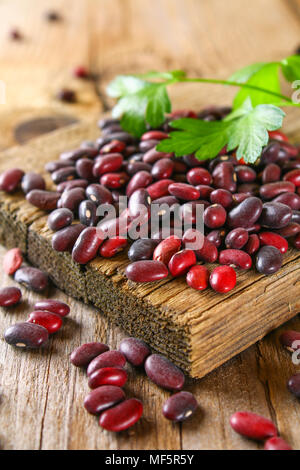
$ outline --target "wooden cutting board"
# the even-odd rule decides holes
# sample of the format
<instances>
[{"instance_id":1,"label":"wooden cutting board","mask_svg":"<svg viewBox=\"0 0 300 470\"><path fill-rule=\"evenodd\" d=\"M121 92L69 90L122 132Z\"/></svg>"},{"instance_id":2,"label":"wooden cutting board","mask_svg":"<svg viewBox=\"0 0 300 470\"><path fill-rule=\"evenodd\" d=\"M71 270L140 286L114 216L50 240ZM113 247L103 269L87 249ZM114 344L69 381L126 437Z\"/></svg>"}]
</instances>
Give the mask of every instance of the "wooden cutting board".
<instances>
[{"instance_id":1,"label":"wooden cutting board","mask_svg":"<svg viewBox=\"0 0 300 470\"><path fill-rule=\"evenodd\" d=\"M187 286L184 278L176 279L168 278L162 282L137 285L127 280L123 272L129 260L124 252L111 259L96 259L84 267L75 264L68 253L56 253L51 247L52 232L46 227L47 215L29 204L21 192L13 195L1 193L0 212L0 242L8 247L19 246L31 263L46 271L57 286L73 297L94 305L125 331L146 341L157 351L166 355L193 377L203 376L263 337L269 332L297 314L300 308L299 291L300 280L299 271L299 252L291 249L285 256L283 268L273 276L263 276L253 271L239 273L236 289L223 296L209 289L201 293L193 290ZM27 171L38 171L44 174L49 188L53 185L43 168L46 162L57 159L60 152L76 147L84 140L95 139L100 135L96 122L92 121L74 124L33 140L26 145L9 149L0 154L0 170L15 166Z\"/></svg>"}]
</instances>

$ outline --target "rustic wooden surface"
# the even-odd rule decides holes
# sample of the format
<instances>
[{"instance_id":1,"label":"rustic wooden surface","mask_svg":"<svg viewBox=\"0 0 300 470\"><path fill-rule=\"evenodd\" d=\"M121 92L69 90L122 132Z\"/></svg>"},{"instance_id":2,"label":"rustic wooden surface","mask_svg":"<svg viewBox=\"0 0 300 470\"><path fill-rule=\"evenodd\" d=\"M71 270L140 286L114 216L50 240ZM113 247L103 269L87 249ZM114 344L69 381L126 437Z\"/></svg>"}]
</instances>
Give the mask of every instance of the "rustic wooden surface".
<instances>
[{"instance_id":1,"label":"rustic wooden surface","mask_svg":"<svg viewBox=\"0 0 300 470\"><path fill-rule=\"evenodd\" d=\"M276 59L290 54L299 43L300 3L295 0L256 0L251 2L212 0L208 1L177 0L130 0L76 0L76 8L73 1L51 2L51 9L56 7L65 15L62 23L48 25L43 19L43 14L50 4L45 1L1 0L0 5L0 78L7 84L7 103L0 106L4 113L10 113L12 107L31 108L45 116L45 109L57 114L80 118L94 116L110 104L104 97L104 84L117 73L145 71L149 69L183 68L192 74L226 77L239 67L254 61ZM113 435L100 430L95 420L82 409L82 401L88 386L83 373L69 367L67 356L74 346L96 338L108 341L111 347L117 346L123 334L84 305L69 299L72 304L72 316L66 321L65 328L54 338L49 350L42 353L26 353L12 350L1 341L0 364L0 446L5 449L253 449L260 447L233 434L228 424L230 414L239 409L248 409L273 418L277 423L281 433L296 448L300 449L299 426L299 402L289 395L285 385L287 378L297 370L290 357L278 344L279 330L198 382L188 384L187 388L197 395L201 409L190 421L182 425L171 425L160 416L161 403L167 394L148 382L141 373L133 373L127 389L129 394L141 397L145 403L145 415L140 424L125 434ZM229 103L233 91L212 87L195 90L193 85L172 91L177 106L198 106L210 103ZM29 303L1 313L1 331L13 322L25 319L36 296L23 292ZM83 62L99 74L99 81L91 83L70 78L70 68ZM61 105L53 97L60 86L72 86L78 90L80 103L76 105ZM11 128L1 129L0 147L5 148L16 142L16 135ZM26 41L19 43L8 42L7 31L16 25L26 34ZM299 126L295 114L290 114L288 128L294 132ZM289 326L299 330L300 323L297 317ZM52 291L51 296L65 298L63 293ZM7 277L3 277L2 285L12 283Z\"/></svg>"}]
</instances>

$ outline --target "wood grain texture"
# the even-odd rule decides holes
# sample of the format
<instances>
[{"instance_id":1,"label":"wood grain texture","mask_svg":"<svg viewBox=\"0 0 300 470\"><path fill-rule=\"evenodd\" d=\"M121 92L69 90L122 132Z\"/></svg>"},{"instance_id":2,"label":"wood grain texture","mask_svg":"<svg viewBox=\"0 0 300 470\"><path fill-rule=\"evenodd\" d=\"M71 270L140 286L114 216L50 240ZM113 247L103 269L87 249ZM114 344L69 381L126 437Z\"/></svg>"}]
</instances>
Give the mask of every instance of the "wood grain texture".
<instances>
[{"instance_id":1,"label":"wood grain texture","mask_svg":"<svg viewBox=\"0 0 300 470\"><path fill-rule=\"evenodd\" d=\"M0 111L9 115L12 107L31 108L22 123L32 116L32 105L36 116L43 115L44 108L76 117L94 116L109 103L104 97L105 84L117 73L144 71L155 69L183 68L191 75L226 77L238 68L253 61L279 59L290 54L299 44L299 0L253 0L249 3L238 0L151 0L75 0L51 0L51 7L63 12L66 21L60 25L46 25L42 13L49 8L49 0L0 0L0 80L5 80L8 92L6 105L0 105ZM230 414L240 408L262 413L276 420L281 434L296 448L300 449L299 428L299 402L286 391L286 379L297 370L287 352L283 351L278 343L278 335L283 328L300 329L300 321L297 317L285 327L276 331L202 380L188 384L187 389L197 394L201 409L192 420L180 426L167 423L161 416L160 405L167 394L148 382L142 373L133 372L129 393L141 395L146 405L145 420L130 432L118 436L101 431L96 422L82 409L82 400L87 390L86 379L81 371L69 368L67 357L72 348L85 341L107 339L111 347L118 344L123 334L93 309L53 289L50 294L72 303L72 320L67 320L65 329L54 338L49 351L34 355L11 350L1 339L0 346L0 446L5 449L201 449L255 449L259 446L236 435L228 425ZM201 106L213 103L229 104L235 90L218 87L198 87L187 85L171 91L175 107ZM11 323L25 319L37 296L24 291L25 303L10 311L0 310L1 332ZM70 79L70 70L79 63L89 65L100 76L97 85ZM80 105L64 105L53 99L57 89L71 84L79 91ZM5 123L1 119L0 150L15 143L13 118ZM25 44L12 43L7 38L7 30L18 25L28 37ZM297 113L290 113L287 119L289 132L298 134L299 124ZM2 277L2 285L13 283L6 277Z\"/></svg>"}]
</instances>

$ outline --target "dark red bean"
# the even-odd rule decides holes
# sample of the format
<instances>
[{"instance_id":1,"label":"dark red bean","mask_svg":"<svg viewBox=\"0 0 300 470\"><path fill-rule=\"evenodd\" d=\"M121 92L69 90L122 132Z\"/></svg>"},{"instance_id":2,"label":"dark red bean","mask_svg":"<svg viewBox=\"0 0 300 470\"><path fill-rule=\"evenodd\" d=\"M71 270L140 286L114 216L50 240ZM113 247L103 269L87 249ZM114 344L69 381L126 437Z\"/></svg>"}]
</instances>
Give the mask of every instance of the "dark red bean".
<instances>
[{"instance_id":1,"label":"dark red bean","mask_svg":"<svg viewBox=\"0 0 300 470\"><path fill-rule=\"evenodd\" d=\"M281 268L283 259L281 253L278 249L273 246L263 246L259 251L256 258L256 268L260 273L268 275L272 274L276 272Z\"/></svg>"},{"instance_id":2,"label":"dark red bean","mask_svg":"<svg viewBox=\"0 0 300 470\"><path fill-rule=\"evenodd\" d=\"M238 186L237 191L238 189L238 194L245 194L249 196L255 196L259 194L259 185L255 183L246 183Z\"/></svg>"},{"instance_id":3,"label":"dark red bean","mask_svg":"<svg viewBox=\"0 0 300 470\"><path fill-rule=\"evenodd\" d=\"M275 182L266 184L260 187L260 196L264 199L269 200L267 199L272 199L281 194L287 192L295 192L295 185L292 183L288 181L278 181L280 182Z\"/></svg>"},{"instance_id":4,"label":"dark red bean","mask_svg":"<svg viewBox=\"0 0 300 470\"><path fill-rule=\"evenodd\" d=\"M67 316L70 312L70 307L65 303L57 300L49 299L43 299L45 300L40 300L35 303L34 308L35 310L39 310L51 312L63 317Z\"/></svg>"},{"instance_id":5,"label":"dark red bean","mask_svg":"<svg viewBox=\"0 0 300 470\"><path fill-rule=\"evenodd\" d=\"M45 168L46 171L50 173L52 173L57 170L59 170L59 169L74 165L74 161L70 160L66 160L62 161L58 160L57 161L53 161L46 163Z\"/></svg>"},{"instance_id":6,"label":"dark red bean","mask_svg":"<svg viewBox=\"0 0 300 470\"><path fill-rule=\"evenodd\" d=\"M76 188L83 188L85 189L88 185L89 184L87 180L79 179L75 179L77 180L66 181L59 184L56 189L59 193L63 193L65 191L70 190Z\"/></svg>"},{"instance_id":7,"label":"dark red bean","mask_svg":"<svg viewBox=\"0 0 300 470\"><path fill-rule=\"evenodd\" d=\"M153 257L154 260L163 262L166 265L168 265L173 255L179 251L181 247L181 240L177 237L173 235L161 241L154 250Z\"/></svg>"},{"instance_id":8,"label":"dark red bean","mask_svg":"<svg viewBox=\"0 0 300 470\"><path fill-rule=\"evenodd\" d=\"M173 183L169 185L168 189L170 194L180 199L189 201L199 199L200 195L200 193L196 188L191 185L183 183Z\"/></svg>"},{"instance_id":9,"label":"dark red bean","mask_svg":"<svg viewBox=\"0 0 300 470\"><path fill-rule=\"evenodd\" d=\"M187 283L191 288L202 291L208 287L209 279L209 273L208 269L204 266L200 265L196 265L191 268L188 272L186 277Z\"/></svg>"},{"instance_id":10,"label":"dark red bean","mask_svg":"<svg viewBox=\"0 0 300 470\"><path fill-rule=\"evenodd\" d=\"M60 207L62 208L66 208L73 212L77 212L80 203L85 199L85 192L84 188L78 187L63 192L60 199Z\"/></svg>"},{"instance_id":11,"label":"dark red bean","mask_svg":"<svg viewBox=\"0 0 300 470\"><path fill-rule=\"evenodd\" d=\"M22 34L18 29L15 28L11 30L9 34L11 40L17 41L21 41L23 39L23 35Z\"/></svg>"},{"instance_id":12,"label":"dark red bean","mask_svg":"<svg viewBox=\"0 0 300 470\"><path fill-rule=\"evenodd\" d=\"M209 281L211 286L216 292L223 293L227 293L235 287L236 283L236 273L234 269L230 266L219 266L214 268L210 276Z\"/></svg>"},{"instance_id":13,"label":"dark red bean","mask_svg":"<svg viewBox=\"0 0 300 470\"><path fill-rule=\"evenodd\" d=\"M105 186L97 184L90 184L86 189L86 195L88 199L89 199L98 205L105 204L111 204L113 201L112 195L110 190L105 187Z\"/></svg>"},{"instance_id":14,"label":"dark red bean","mask_svg":"<svg viewBox=\"0 0 300 470\"><path fill-rule=\"evenodd\" d=\"M76 92L73 90L65 88L63 88L56 94L58 100L69 103L75 103L77 100Z\"/></svg>"},{"instance_id":15,"label":"dark red bean","mask_svg":"<svg viewBox=\"0 0 300 470\"><path fill-rule=\"evenodd\" d=\"M93 359L90 363L87 370L87 375L90 376L94 372L99 369L106 367L118 367L123 368L126 364L126 359L124 355L120 352L116 350L110 350L112 351L108 351L104 352Z\"/></svg>"},{"instance_id":16,"label":"dark red bean","mask_svg":"<svg viewBox=\"0 0 300 470\"><path fill-rule=\"evenodd\" d=\"M138 239L132 244L128 252L128 257L130 261L150 260L152 258L154 250L158 243L158 241L150 239Z\"/></svg>"},{"instance_id":17,"label":"dark red bean","mask_svg":"<svg viewBox=\"0 0 300 470\"><path fill-rule=\"evenodd\" d=\"M247 243L244 247L244 249L250 256L257 252L259 250L260 244L259 238L258 235L254 234L251 234Z\"/></svg>"},{"instance_id":18,"label":"dark red bean","mask_svg":"<svg viewBox=\"0 0 300 470\"><path fill-rule=\"evenodd\" d=\"M143 157L143 161L146 163L153 164L157 161L161 159L167 158L171 158L174 154L168 153L160 152L156 150L156 146L158 142L159 141L149 140L149 141L141 143L140 145L140 149L142 152L142 147L146 149L146 144L148 144L149 150L147 150ZM151 142L155 142L155 146L151 148L150 144Z\"/></svg>"},{"instance_id":19,"label":"dark red bean","mask_svg":"<svg viewBox=\"0 0 300 470\"><path fill-rule=\"evenodd\" d=\"M287 173L286 173L283 179L285 181L290 182L296 186L297 187L299 187L300 185L300 169L295 169L291 171Z\"/></svg>"},{"instance_id":20,"label":"dark red bean","mask_svg":"<svg viewBox=\"0 0 300 470\"><path fill-rule=\"evenodd\" d=\"M77 175L76 170L73 165L69 167L67 167L59 169L55 171L51 174L51 177L54 183L57 184L67 181L74 180Z\"/></svg>"},{"instance_id":21,"label":"dark red bean","mask_svg":"<svg viewBox=\"0 0 300 470\"><path fill-rule=\"evenodd\" d=\"M235 249L227 249L222 251L221 251L219 255L219 263L221 264L234 266L241 269L250 269L252 265L252 260L249 254L241 250Z\"/></svg>"},{"instance_id":22,"label":"dark red bean","mask_svg":"<svg viewBox=\"0 0 300 470\"><path fill-rule=\"evenodd\" d=\"M9 307L18 304L21 299L22 295L21 290L15 287L5 287L0 289L0 306L3 307Z\"/></svg>"},{"instance_id":23,"label":"dark red bean","mask_svg":"<svg viewBox=\"0 0 300 470\"><path fill-rule=\"evenodd\" d=\"M209 200L210 198L211 193L214 191L214 188L211 187L206 185L197 185L196 188L199 191L200 195L200 199L202 199ZM213 201L216 202L220 203L220 201ZM224 206L223 203L222 205ZM231 194L230 192L229 194Z\"/></svg>"},{"instance_id":24,"label":"dark red bean","mask_svg":"<svg viewBox=\"0 0 300 470\"><path fill-rule=\"evenodd\" d=\"M229 162L222 162L217 165L212 174L213 178L213 185L218 188L225 189L233 193L236 192L236 182L237 178L234 170L234 166Z\"/></svg>"},{"instance_id":25,"label":"dark red bean","mask_svg":"<svg viewBox=\"0 0 300 470\"><path fill-rule=\"evenodd\" d=\"M12 168L7 170L0 174L0 190L10 193L15 191L18 187L24 174L25 173L21 170L17 168Z\"/></svg>"},{"instance_id":26,"label":"dark red bean","mask_svg":"<svg viewBox=\"0 0 300 470\"><path fill-rule=\"evenodd\" d=\"M212 177L210 173L205 168L197 167L188 171L187 176L187 182L194 186L199 185L210 185L212 182Z\"/></svg>"},{"instance_id":27,"label":"dark red bean","mask_svg":"<svg viewBox=\"0 0 300 470\"><path fill-rule=\"evenodd\" d=\"M83 344L77 348L72 352L70 356L70 360L73 365L77 367L87 367L92 360L103 353L109 350L108 346L105 344L97 342L87 343Z\"/></svg>"},{"instance_id":28,"label":"dark red bean","mask_svg":"<svg viewBox=\"0 0 300 470\"><path fill-rule=\"evenodd\" d=\"M208 201L202 200L197 200L195 201L191 201L184 204L180 206L179 211L179 218L175 216L175 221L181 226L183 221L187 225L196 225L197 221L202 220L203 215L202 214L202 210L208 207L209 205Z\"/></svg>"},{"instance_id":29,"label":"dark red bean","mask_svg":"<svg viewBox=\"0 0 300 470\"><path fill-rule=\"evenodd\" d=\"M39 325L26 322L21 323L17 323L11 326L6 330L4 334L4 338L7 343L20 348L33 349L38 348L46 344L48 340L48 333L47 329Z\"/></svg>"},{"instance_id":30,"label":"dark red bean","mask_svg":"<svg viewBox=\"0 0 300 470\"><path fill-rule=\"evenodd\" d=\"M149 155L145 158L150 161L144 163L154 163L158 158L156 158L156 147L159 142L160 141L153 139L152 139L145 141L141 141L138 146L139 151L143 153L143 157L142 158L144 162L144 154L149 153ZM150 154L150 151L153 149L154 152L155 150L155 154L154 155ZM162 158L165 156L163 155L164 156L160 158ZM153 162L152 161L153 158Z\"/></svg>"},{"instance_id":31,"label":"dark red bean","mask_svg":"<svg viewBox=\"0 0 300 470\"><path fill-rule=\"evenodd\" d=\"M232 195L233 203L238 204L239 204L250 197L251 197L251 195L246 193L235 193Z\"/></svg>"},{"instance_id":32,"label":"dark red bean","mask_svg":"<svg viewBox=\"0 0 300 470\"><path fill-rule=\"evenodd\" d=\"M181 370L165 357L157 354L152 354L146 359L145 364L145 370L148 377L157 385L168 390L174 390L178 391L182 389L185 379L183 372Z\"/></svg>"},{"instance_id":33,"label":"dark red bean","mask_svg":"<svg viewBox=\"0 0 300 470\"><path fill-rule=\"evenodd\" d=\"M113 140L101 147L100 152L101 155L108 154L119 153L123 152L126 146L126 143L122 141L115 139ZM112 171L116 171L114 170L109 170Z\"/></svg>"},{"instance_id":34,"label":"dark red bean","mask_svg":"<svg viewBox=\"0 0 300 470\"><path fill-rule=\"evenodd\" d=\"M88 226L86 227L91 227L96 225L99 220L99 218L97 215L97 207L95 203L90 200L85 200L80 203L78 210L79 219L82 224Z\"/></svg>"},{"instance_id":35,"label":"dark red bean","mask_svg":"<svg viewBox=\"0 0 300 470\"><path fill-rule=\"evenodd\" d=\"M243 183L251 183L255 181L257 176L255 170L250 167L246 165L236 165L234 169L238 182Z\"/></svg>"},{"instance_id":36,"label":"dark red bean","mask_svg":"<svg viewBox=\"0 0 300 470\"><path fill-rule=\"evenodd\" d=\"M174 164L174 163L171 159L165 158L155 162L152 168L151 173L152 177L159 180L166 179L170 178L173 172Z\"/></svg>"},{"instance_id":37,"label":"dark red bean","mask_svg":"<svg viewBox=\"0 0 300 470\"><path fill-rule=\"evenodd\" d=\"M108 141L109 142L105 142L105 145L110 142L114 140L118 140L119 141L124 142L127 144L132 144L134 140L134 137L130 134L124 131L117 131L113 130L112 132L112 128L108 131L110 132L106 134Z\"/></svg>"},{"instance_id":38,"label":"dark red bean","mask_svg":"<svg viewBox=\"0 0 300 470\"><path fill-rule=\"evenodd\" d=\"M24 193L26 194L32 190L36 189L43 190L44 190L46 186L44 178L39 174L31 172L32 173L26 173L23 177L21 182L21 186Z\"/></svg>"},{"instance_id":39,"label":"dark red bean","mask_svg":"<svg viewBox=\"0 0 300 470\"><path fill-rule=\"evenodd\" d=\"M109 258L113 257L114 256L120 252L124 250L128 243L128 239L117 236L111 238L104 241L100 248L99 253L102 257Z\"/></svg>"},{"instance_id":40,"label":"dark red bean","mask_svg":"<svg viewBox=\"0 0 300 470\"><path fill-rule=\"evenodd\" d=\"M136 338L131 337L129 338L125 338L121 343L119 349L121 353L125 356L128 362L137 367L142 366L147 358L151 353L149 346L145 342L141 340Z\"/></svg>"},{"instance_id":41,"label":"dark red bean","mask_svg":"<svg viewBox=\"0 0 300 470\"><path fill-rule=\"evenodd\" d=\"M103 174L118 171L122 166L123 160L123 156L119 153L113 153L102 157L98 159L94 166L93 173L95 177L97 177L103 175Z\"/></svg>"},{"instance_id":42,"label":"dark red bean","mask_svg":"<svg viewBox=\"0 0 300 470\"><path fill-rule=\"evenodd\" d=\"M178 199L173 196L166 196L158 198L153 200L152 197L151 195L152 202L152 206L165 204L169 207L171 208L175 205L180 203L179 202ZM148 186L147 190L150 196L149 187L150 189L151 187L151 186ZM154 184L156 184L155 182Z\"/></svg>"},{"instance_id":43,"label":"dark red bean","mask_svg":"<svg viewBox=\"0 0 300 470\"><path fill-rule=\"evenodd\" d=\"M104 385L93 390L85 397L84 404L85 409L90 413L95 415L99 414L125 400L125 394L121 388L116 386L110 385Z\"/></svg>"},{"instance_id":44,"label":"dark red bean","mask_svg":"<svg viewBox=\"0 0 300 470\"><path fill-rule=\"evenodd\" d=\"M143 134L141 138L141 141L156 140L162 140L168 138L168 134L164 132L156 130L151 130L153 131L149 131Z\"/></svg>"},{"instance_id":45,"label":"dark red bean","mask_svg":"<svg viewBox=\"0 0 300 470\"><path fill-rule=\"evenodd\" d=\"M37 310L37 311L32 312L29 316L28 322L30 323L37 324L45 328L48 332L50 334L57 332L62 326L62 318L54 313L50 312Z\"/></svg>"},{"instance_id":46,"label":"dark red bean","mask_svg":"<svg viewBox=\"0 0 300 470\"><path fill-rule=\"evenodd\" d=\"M81 232L87 227L81 224L75 224L60 230L53 235L51 243L52 243L52 247L55 251L64 252L68 252L72 251L74 245Z\"/></svg>"},{"instance_id":47,"label":"dark red bean","mask_svg":"<svg viewBox=\"0 0 300 470\"><path fill-rule=\"evenodd\" d=\"M175 394L168 398L163 405L162 411L164 416L171 421L180 422L184 421L191 416L192 416L198 407L198 403L194 395L189 392L182 391Z\"/></svg>"},{"instance_id":48,"label":"dark red bean","mask_svg":"<svg viewBox=\"0 0 300 470\"><path fill-rule=\"evenodd\" d=\"M230 420L230 424L234 431L248 438L256 440L264 440L270 437L277 436L277 429L273 422L268 419L256 414L249 412L236 412L231 416Z\"/></svg>"},{"instance_id":49,"label":"dark red bean","mask_svg":"<svg viewBox=\"0 0 300 470\"><path fill-rule=\"evenodd\" d=\"M239 250L244 247L244 245L248 242L249 236L248 232L246 229L242 228L236 228L229 232L226 237L225 240L226 247Z\"/></svg>"},{"instance_id":50,"label":"dark red bean","mask_svg":"<svg viewBox=\"0 0 300 470\"><path fill-rule=\"evenodd\" d=\"M152 182L152 177L150 173L146 171L140 171L133 175L133 176L127 186L126 190L126 194L129 198L137 189L145 188L151 184Z\"/></svg>"},{"instance_id":51,"label":"dark red bean","mask_svg":"<svg viewBox=\"0 0 300 470\"><path fill-rule=\"evenodd\" d=\"M217 204L223 206L224 208L228 208L232 206L233 201L233 197L232 194L228 191L224 189L219 189L211 191L210 196L209 195L210 200L213 204Z\"/></svg>"},{"instance_id":52,"label":"dark red bean","mask_svg":"<svg viewBox=\"0 0 300 470\"><path fill-rule=\"evenodd\" d=\"M299 234L294 238L293 242L293 246L297 249L300 250L300 234Z\"/></svg>"},{"instance_id":53,"label":"dark red bean","mask_svg":"<svg viewBox=\"0 0 300 470\"><path fill-rule=\"evenodd\" d=\"M273 140L284 141L288 142L288 138L283 132L276 130L274 131L269 131L269 138Z\"/></svg>"},{"instance_id":54,"label":"dark red bean","mask_svg":"<svg viewBox=\"0 0 300 470\"><path fill-rule=\"evenodd\" d=\"M23 258L21 250L18 248L13 248L6 252L3 259L3 269L6 274L11 275L13 274L19 269L23 262Z\"/></svg>"},{"instance_id":55,"label":"dark red bean","mask_svg":"<svg viewBox=\"0 0 300 470\"><path fill-rule=\"evenodd\" d=\"M80 234L73 248L72 253L72 257L74 261L80 264L86 264L90 261L95 258L98 252L99 248L102 243L104 239L104 235L102 231L98 228L94 227L88 227L83 230Z\"/></svg>"},{"instance_id":56,"label":"dark red bean","mask_svg":"<svg viewBox=\"0 0 300 470\"><path fill-rule=\"evenodd\" d=\"M195 250L196 255L199 260L204 261L208 263L212 263L216 261L218 256L218 251L215 245L211 242L205 237L201 233L194 229L188 229L184 234L182 241L183 241L183 244L186 248L193 247L195 242L201 244L202 242L202 247Z\"/></svg>"},{"instance_id":57,"label":"dark red bean","mask_svg":"<svg viewBox=\"0 0 300 470\"><path fill-rule=\"evenodd\" d=\"M210 232L209 232L206 237L207 240L215 245L216 248L219 248L223 242L226 232L225 230L214 230Z\"/></svg>"},{"instance_id":58,"label":"dark red bean","mask_svg":"<svg viewBox=\"0 0 300 470\"><path fill-rule=\"evenodd\" d=\"M87 68L83 66L78 66L74 68L73 73L74 77L82 79L88 79L90 76L90 74Z\"/></svg>"},{"instance_id":59,"label":"dark red bean","mask_svg":"<svg viewBox=\"0 0 300 470\"><path fill-rule=\"evenodd\" d=\"M152 282L161 280L167 277L169 273L167 268L164 263L158 261L152 260L144 260L140 261L137 261L128 265L126 268L125 273L128 279L132 281L139 282Z\"/></svg>"},{"instance_id":60,"label":"dark red bean","mask_svg":"<svg viewBox=\"0 0 300 470\"><path fill-rule=\"evenodd\" d=\"M60 208L62 209L57 209L52 212L51 213L48 217L47 223L49 228L54 231L56 231L71 225L72 222L74 217L72 211L66 208Z\"/></svg>"},{"instance_id":61,"label":"dark red bean","mask_svg":"<svg viewBox=\"0 0 300 470\"><path fill-rule=\"evenodd\" d=\"M187 165L182 161L181 161L177 158L176 157L173 161L174 165L174 173L186 173L188 168L187 169Z\"/></svg>"},{"instance_id":62,"label":"dark red bean","mask_svg":"<svg viewBox=\"0 0 300 470\"><path fill-rule=\"evenodd\" d=\"M259 222L262 226L273 229L278 229L282 228L286 226L290 223L292 216L292 211L290 207L284 204L277 202L264 203L262 212L260 217Z\"/></svg>"},{"instance_id":63,"label":"dark red bean","mask_svg":"<svg viewBox=\"0 0 300 470\"><path fill-rule=\"evenodd\" d=\"M264 169L262 173L262 182L264 185L269 183L276 182L280 180L281 172L281 170L280 166L275 163L269 163Z\"/></svg>"},{"instance_id":64,"label":"dark red bean","mask_svg":"<svg viewBox=\"0 0 300 470\"><path fill-rule=\"evenodd\" d=\"M287 153L282 150L279 142L271 142L264 148L260 159L262 165L266 165L270 163L274 163L280 160L280 154L284 154L285 155Z\"/></svg>"},{"instance_id":65,"label":"dark red bean","mask_svg":"<svg viewBox=\"0 0 300 470\"><path fill-rule=\"evenodd\" d=\"M266 441L264 446L264 450L268 451L269 450L281 451L282 450L293 450L291 446L283 439L280 437L272 437Z\"/></svg>"},{"instance_id":66,"label":"dark red bean","mask_svg":"<svg viewBox=\"0 0 300 470\"><path fill-rule=\"evenodd\" d=\"M300 224L292 222L293 223L291 223L285 227L282 228L278 230L276 230L276 234L277 233L283 237L285 238L289 238L294 236L300 233Z\"/></svg>"},{"instance_id":67,"label":"dark red bean","mask_svg":"<svg viewBox=\"0 0 300 470\"><path fill-rule=\"evenodd\" d=\"M129 178L129 177L126 172L120 172L116 173L106 173L100 177L100 184L110 189L117 189L122 187L128 182Z\"/></svg>"},{"instance_id":68,"label":"dark red bean","mask_svg":"<svg viewBox=\"0 0 300 470\"><path fill-rule=\"evenodd\" d=\"M299 349L300 349L300 332L291 330L286 330L281 334L279 339L280 339L281 344L285 347L291 352L293 352Z\"/></svg>"},{"instance_id":69,"label":"dark red bean","mask_svg":"<svg viewBox=\"0 0 300 470\"><path fill-rule=\"evenodd\" d=\"M106 367L97 370L90 375L88 382L88 384L91 389L94 389L103 385L113 385L119 387L123 387L127 381L128 376L127 371L121 368L110 367Z\"/></svg>"},{"instance_id":70,"label":"dark red bean","mask_svg":"<svg viewBox=\"0 0 300 470\"><path fill-rule=\"evenodd\" d=\"M140 171L144 171L151 172L151 165L148 164L143 162L137 161L132 161L134 162L130 162L127 166L127 173L132 176L133 175Z\"/></svg>"},{"instance_id":71,"label":"dark red bean","mask_svg":"<svg viewBox=\"0 0 300 470\"><path fill-rule=\"evenodd\" d=\"M135 398L131 398L122 402L118 405L105 411L100 415L99 424L100 426L109 431L119 432L127 429L131 427L141 418L143 411L143 405L141 401Z\"/></svg>"},{"instance_id":72,"label":"dark red bean","mask_svg":"<svg viewBox=\"0 0 300 470\"><path fill-rule=\"evenodd\" d=\"M185 118L191 118L196 119L197 117L197 115L195 111L188 109L179 109L172 111L170 114L170 118L174 120L176 119Z\"/></svg>"},{"instance_id":73,"label":"dark red bean","mask_svg":"<svg viewBox=\"0 0 300 470\"><path fill-rule=\"evenodd\" d=\"M93 176L94 161L90 159L86 158L83 158L76 161L76 171L78 176L83 179L88 180L93 180Z\"/></svg>"},{"instance_id":74,"label":"dark red bean","mask_svg":"<svg viewBox=\"0 0 300 470\"><path fill-rule=\"evenodd\" d=\"M288 388L290 392L294 394L297 398L300 398L300 373L294 375L289 379L288 384Z\"/></svg>"},{"instance_id":75,"label":"dark red bean","mask_svg":"<svg viewBox=\"0 0 300 470\"><path fill-rule=\"evenodd\" d=\"M27 192L26 198L28 202L42 210L49 211L56 209L58 201L62 195L58 192L54 192L41 190L33 190L28 193Z\"/></svg>"},{"instance_id":76,"label":"dark red bean","mask_svg":"<svg viewBox=\"0 0 300 470\"><path fill-rule=\"evenodd\" d=\"M85 146L78 149L73 150L61 153L59 158L62 161L70 160L74 162L81 158L87 157L92 158L94 158L98 153L96 148L94 147L89 147Z\"/></svg>"},{"instance_id":77,"label":"dark red bean","mask_svg":"<svg viewBox=\"0 0 300 470\"><path fill-rule=\"evenodd\" d=\"M206 226L212 229L218 228L223 226L225 223L227 215L227 213L223 206L219 204L213 204L205 209L203 216L204 222Z\"/></svg>"},{"instance_id":78,"label":"dark red bean","mask_svg":"<svg viewBox=\"0 0 300 470\"><path fill-rule=\"evenodd\" d=\"M293 210L299 210L300 208L300 197L298 194L294 193L283 193L275 198L272 202L279 202L283 204L287 205Z\"/></svg>"},{"instance_id":79,"label":"dark red bean","mask_svg":"<svg viewBox=\"0 0 300 470\"><path fill-rule=\"evenodd\" d=\"M173 277L176 277L186 274L190 267L196 264L197 261L196 256L194 251L192 250L185 249L174 254L171 258L168 265L170 272L171 273Z\"/></svg>"},{"instance_id":80,"label":"dark red bean","mask_svg":"<svg viewBox=\"0 0 300 470\"><path fill-rule=\"evenodd\" d=\"M247 228L253 226L257 221L261 215L263 206L262 202L259 198L255 197L249 197L242 202L228 213L227 220L227 224L232 228L236 228L240 227Z\"/></svg>"},{"instance_id":81,"label":"dark red bean","mask_svg":"<svg viewBox=\"0 0 300 470\"><path fill-rule=\"evenodd\" d=\"M158 181L148 186L147 189L148 193L152 200L156 200L169 195L168 187L175 181L168 179L164 179L159 181ZM156 203L158 203L157 200Z\"/></svg>"},{"instance_id":82,"label":"dark red bean","mask_svg":"<svg viewBox=\"0 0 300 470\"><path fill-rule=\"evenodd\" d=\"M284 238L277 234L272 232L260 232L259 235L260 245L263 246L267 245L276 247L281 253L286 253L288 249L288 243L285 238Z\"/></svg>"},{"instance_id":83,"label":"dark red bean","mask_svg":"<svg viewBox=\"0 0 300 470\"><path fill-rule=\"evenodd\" d=\"M36 268L30 267L21 267L15 272L14 277L15 281L36 292L41 292L45 290L48 286L48 276L42 271Z\"/></svg>"},{"instance_id":84,"label":"dark red bean","mask_svg":"<svg viewBox=\"0 0 300 470\"><path fill-rule=\"evenodd\" d=\"M147 221L150 215L151 197L146 189L140 188L133 192L129 199L128 207L129 211L129 216L133 218L146 216L145 217Z\"/></svg>"}]
</instances>

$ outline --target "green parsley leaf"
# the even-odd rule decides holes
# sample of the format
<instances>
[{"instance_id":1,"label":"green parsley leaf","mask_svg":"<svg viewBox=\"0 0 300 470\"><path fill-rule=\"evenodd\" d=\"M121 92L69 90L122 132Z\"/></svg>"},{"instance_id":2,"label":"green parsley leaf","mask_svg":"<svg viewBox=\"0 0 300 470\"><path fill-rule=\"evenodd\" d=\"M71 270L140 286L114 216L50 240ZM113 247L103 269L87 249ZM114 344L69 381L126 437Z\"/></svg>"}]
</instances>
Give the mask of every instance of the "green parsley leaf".
<instances>
[{"instance_id":1,"label":"green parsley leaf","mask_svg":"<svg viewBox=\"0 0 300 470\"><path fill-rule=\"evenodd\" d=\"M239 70L232 75L230 76L229 81L233 81L239 83L246 83L250 78L264 67L267 63L262 62L260 63L256 63L245 67Z\"/></svg>"},{"instance_id":2,"label":"green parsley leaf","mask_svg":"<svg viewBox=\"0 0 300 470\"><path fill-rule=\"evenodd\" d=\"M297 81L295 80L300 80L300 56L298 55L294 55L282 60L281 65L282 71L287 81L292 82Z\"/></svg>"},{"instance_id":3,"label":"green parsley leaf","mask_svg":"<svg viewBox=\"0 0 300 470\"><path fill-rule=\"evenodd\" d=\"M135 93L148 86L147 82L135 76L130 76L120 75L115 78L112 82L110 82L106 89L108 96L115 98L120 98L125 96L128 94Z\"/></svg>"}]
</instances>

